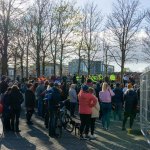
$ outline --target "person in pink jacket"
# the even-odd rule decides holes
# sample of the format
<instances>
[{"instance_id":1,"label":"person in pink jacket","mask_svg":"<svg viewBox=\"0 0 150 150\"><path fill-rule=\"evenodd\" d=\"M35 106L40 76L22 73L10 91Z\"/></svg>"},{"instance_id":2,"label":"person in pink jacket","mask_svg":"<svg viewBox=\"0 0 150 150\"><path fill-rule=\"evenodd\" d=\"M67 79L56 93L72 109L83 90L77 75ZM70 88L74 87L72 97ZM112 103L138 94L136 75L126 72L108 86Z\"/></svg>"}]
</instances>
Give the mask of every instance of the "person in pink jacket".
<instances>
[{"instance_id":1,"label":"person in pink jacket","mask_svg":"<svg viewBox=\"0 0 150 150\"><path fill-rule=\"evenodd\" d=\"M105 82L104 82L102 86L102 91L99 92L99 98L101 103L102 115L102 124L103 128L107 130L109 129L110 121L110 117L112 105L111 104L112 96L113 96L115 95L113 91L111 89L109 85Z\"/></svg>"},{"instance_id":2,"label":"person in pink jacket","mask_svg":"<svg viewBox=\"0 0 150 150\"><path fill-rule=\"evenodd\" d=\"M96 98L93 94L89 93L88 92L88 88L90 88L86 85L82 85L82 88L78 95L79 103L79 110L81 123L80 130L80 139L89 139L88 132L89 134L90 120L91 120L92 108L93 107L96 105L97 100ZM83 131L85 131L85 136L84 138L83 136ZM85 127L85 130L84 129Z\"/></svg>"}]
</instances>

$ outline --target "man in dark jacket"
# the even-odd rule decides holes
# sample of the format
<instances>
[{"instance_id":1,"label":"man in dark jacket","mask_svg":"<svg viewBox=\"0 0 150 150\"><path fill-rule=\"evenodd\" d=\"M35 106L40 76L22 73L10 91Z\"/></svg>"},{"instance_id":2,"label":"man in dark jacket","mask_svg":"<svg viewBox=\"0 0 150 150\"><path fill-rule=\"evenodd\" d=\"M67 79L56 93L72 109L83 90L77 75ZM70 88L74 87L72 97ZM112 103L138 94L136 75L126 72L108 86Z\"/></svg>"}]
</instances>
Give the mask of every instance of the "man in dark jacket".
<instances>
[{"instance_id":1,"label":"man in dark jacket","mask_svg":"<svg viewBox=\"0 0 150 150\"><path fill-rule=\"evenodd\" d=\"M123 99L123 92L121 88L120 89L120 84L118 83L117 82L116 87L113 91L115 94L112 99L112 103L114 108L114 120L116 120L116 115L118 115L120 122L122 118L122 113Z\"/></svg>"},{"instance_id":2,"label":"man in dark jacket","mask_svg":"<svg viewBox=\"0 0 150 150\"><path fill-rule=\"evenodd\" d=\"M130 128L132 128L134 120L134 119L136 116L137 107L138 101L137 94L133 89L131 84L128 84L128 89L124 95L125 110L124 114L124 118L122 128L122 130L126 130L125 127L126 122L128 117L130 117Z\"/></svg>"},{"instance_id":3,"label":"man in dark jacket","mask_svg":"<svg viewBox=\"0 0 150 150\"><path fill-rule=\"evenodd\" d=\"M52 93L51 97L48 102L49 112L50 112L49 127L49 136L54 137L58 137L58 134L56 132L56 127L58 115L58 109L61 99L62 101L61 94L59 86L61 86L57 83L54 83L54 87L52 89Z\"/></svg>"},{"instance_id":4,"label":"man in dark jacket","mask_svg":"<svg viewBox=\"0 0 150 150\"><path fill-rule=\"evenodd\" d=\"M27 124L30 125L34 124L31 122L32 113L33 114L34 113L35 101L35 95L31 89L32 85L33 84L28 84L27 87L27 89L25 93L25 99L26 113Z\"/></svg>"},{"instance_id":5,"label":"man in dark jacket","mask_svg":"<svg viewBox=\"0 0 150 150\"><path fill-rule=\"evenodd\" d=\"M4 93L7 91L8 85L6 80L7 80L6 76L2 76L0 83L0 101L3 100Z\"/></svg>"},{"instance_id":6,"label":"man in dark jacket","mask_svg":"<svg viewBox=\"0 0 150 150\"><path fill-rule=\"evenodd\" d=\"M21 105L24 100L22 95L18 87L19 86L13 85L11 90L10 97L10 101L11 117L11 130L15 130L16 132L20 132L19 127L19 121L21 109Z\"/></svg>"}]
</instances>

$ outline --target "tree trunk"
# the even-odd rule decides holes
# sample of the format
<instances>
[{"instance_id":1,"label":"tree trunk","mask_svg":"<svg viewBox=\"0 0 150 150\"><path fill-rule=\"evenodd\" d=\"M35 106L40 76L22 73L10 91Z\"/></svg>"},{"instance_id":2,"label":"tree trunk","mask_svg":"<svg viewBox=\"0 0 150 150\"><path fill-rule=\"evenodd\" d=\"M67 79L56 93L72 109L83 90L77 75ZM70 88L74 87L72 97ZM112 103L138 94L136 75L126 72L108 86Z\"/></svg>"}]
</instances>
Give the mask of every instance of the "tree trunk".
<instances>
[{"instance_id":1,"label":"tree trunk","mask_svg":"<svg viewBox=\"0 0 150 150\"><path fill-rule=\"evenodd\" d=\"M121 67L121 83L123 83L123 79L124 71L125 57L125 52L126 51L122 50L122 54ZM123 51L124 51L124 52L123 53Z\"/></svg>"},{"instance_id":2,"label":"tree trunk","mask_svg":"<svg viewBox=\"0 0 150 150\"><path fill-rule=\"evenodd\" d=\"M56 56L57 52L56 39L55 42L55 50L53 60L54 65L53 63L54 72L54 76L56 76Z\"/></svg>"},{"instance_id":3,"label":"tree trunk","mask_svg":"<svg viewBox=\"0 0 150 150\"><path fill-rule=\"evenodd\" d=\"M80 75L80 71L81 63L81 56L79 54L79 58L78 67L78 75Z\"/></svg>"},{"instance_id":4,"label":"tree trunk","mask_svg":"<svg viewBox=\"0 0 150 150\"><path fill-rule=\"evenodd\" d=\"M14 82L16 79L16 72L17 68L16 70L17 66L17 62L16 53L14 56Z\"/></svg>"},{"instance_id":5,"label":"tree trunk","mask_svg":"<svg viewBox=\"0 0 150 150\"><path fill-rule=\"evenodd\" d=\"M28 45L27 47L27 51L26 56L27 54L26 63L26 77L28 80L28 64L29 52Z\"/></svg>"},{"instance_id":6,"label":"tree trunk","mask_svg":"<svg viewBox=\"0 0 150 150\"><path fill-rule=\"evenodd\" d=\"M60 62L60 77L62 77L63 67L63 63L62 65L63 59L63 48L64 48L62 43L61 47L61 51Z\"/></svg>"},{"instance_id":7,"label":"tree trunk","mask_svg":"<svg viewBox=\"0 0 150 150\"><path fill-rule=\"evenodd\" d=\"M88 50L88 75L90 75L90 74L91 69L90 71L91 67L90 54L90 47Z\"/></svg>"},{"instance_id":8,"label":"tree trunk","mask_svg":"<svg viewBox=\"0 0 150 150\"><path fill-rule=\"evenodd\" d=\"M8 75L8 56L7 51L8 45L8 41L7 28L4 35L4 44L3 48L2 61L2 75Z\"/></svg>"},{"instance_id":9,"label":"tree trunk","mask_svg":"<svg viewBox=\"0 0 150 150\"><path fill-rule=\"evenodd\" d=\"M2 65L2 75L8 75L8 64L7 63L8 61L6 53L4 56L3 54L1 59Z\"/></svg>"},{"instance_id":10,"label":"tree trunk","mask_svg":"<svg viewBox=\"0 0 150 150\"><path fill-rule=\"evenodd\" d=\"M45 55L43 56L42 67L42 75L45 75Z\"/></svg>"},{"instance_id":11,"label":"tree trunk","mask_svg":"<svg viewBox=\"0 0 150 150\"><path fill-rule=\"evenodd\" d=\"M23 58L22 56L20 60L21 66L21 81L24 77L24 73L23 62Z\"/></svg>"},{"instance_id":12,"label":"tree trunk","mask_svg":"<svg viewBox=\"0 0 150 150\"><path fill-rule=\"evenodd\" d=\"M40 75L40 43L39 34L37 37L37 44L36 57L37 55L36 62L36 67L37 77L41 76Z\"/></svg>"}]
</instances>

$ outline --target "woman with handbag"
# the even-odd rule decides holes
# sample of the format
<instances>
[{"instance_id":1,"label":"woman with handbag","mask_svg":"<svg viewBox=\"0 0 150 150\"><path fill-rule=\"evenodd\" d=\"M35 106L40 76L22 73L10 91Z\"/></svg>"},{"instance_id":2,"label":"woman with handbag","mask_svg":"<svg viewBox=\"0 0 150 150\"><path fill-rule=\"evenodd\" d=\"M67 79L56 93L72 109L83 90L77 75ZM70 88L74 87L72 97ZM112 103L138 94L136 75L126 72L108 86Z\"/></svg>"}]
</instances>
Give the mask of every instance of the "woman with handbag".
<instances>
[{"instance_id":1,"label":"woman with handbag","mask_svg":"<svg viewBox=\"0 0 150 150\"><path fill-rule=\"evenodd\" d=\"M111 89L109 85L105 82L104 82L102 86L102 91L99 92L99 97L101 104L102 114L103 112L102 119L102 125L104 129L108 130L110 125L110 116L112 107L111 100L112 96L113 96L115 95L113 91Z\"/></svg>"}]
</instances>

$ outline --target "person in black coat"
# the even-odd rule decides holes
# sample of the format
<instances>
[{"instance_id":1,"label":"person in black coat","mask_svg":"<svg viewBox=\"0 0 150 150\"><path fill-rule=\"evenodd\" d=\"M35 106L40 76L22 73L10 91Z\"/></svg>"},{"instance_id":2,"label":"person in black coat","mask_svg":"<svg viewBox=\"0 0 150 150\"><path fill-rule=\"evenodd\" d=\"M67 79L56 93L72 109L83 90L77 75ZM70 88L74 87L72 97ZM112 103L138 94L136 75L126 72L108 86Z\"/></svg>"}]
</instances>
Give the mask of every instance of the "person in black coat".
<instances>
[{"instance_id":1,"label":"person in black coat","mask_svg":"<svg viewBox=\"0 0 150 150\"><path fill-rule=\"evenodd\" d=\"M48 102L48 106L50 115L49 122L49 136L54 137L58 137L58 134L56 132L57 116L59 105L62 100L61 94L60 87L58 83L54 83L54 87L52 88L52 92L51 97Z\"/></svg>"},{"instance_id":2,"label":"person in black coat","mask_svg":"<svg viewBox=\"0 0 150 150\"><path fill-rule=\"evenodd\" d=\"M124 95L125 110L124 114L124 118L122 128L122 130L126 130L125 127L127 120L128 117L130 117L130 128L132 129L133 124L134 120L135 116L136 118L137 107L138 101L137 94L133 89L131 84L128 84L128 89Z\"/></svg>"},{"instance_id":3,"label":"person in black coat","mask_svg":"<svg viewBox=\"0 0 150 150\"><path fill-rule=\"evenodd\" d=\"M23 96L20 91L18 87L19 86L13 85L12 88L10 95L10 101L11 117L11 130L13 130L17 132L20 132L19 127L19 121L21 109L21 105L23 102L24 101Z\"/></svg>"},{"instance_id":4,"label":"person in black coat","mask_svg":"<svg viewBox=\"0 0 150 150\"><path fill-rule=\"evenodd\" d=\"M122 118L122 113L123 99L123 92L121 88L120 89L120 84L118 83L117 82L116 87L113 91L115 94L112 98L112 104L114 108L114 113L113 111L114 116L114 120L116 120L116 115L118 115L119 119L120 122Z\"/></svg>"},{"instance_id":5,"label":"person in black coat","mask_svg":"<svg viewBox=\"0 0 150 150\"><path fill-rule=\"evenodd\" d=\"M34 124L31 122L31 118L34 112L35 104L35 95L33 91L31 90L32 86L32 84L27 84L27 89L25 93L25 99L26 113L27 124L30 125Z\"/></svg>"},{"instance_id":6,"label":"person in black coat","mask_svg":"<svg viewBox=\"0 0 150 150\"><path fill-rule=\"evenodd\" d=\"M10 125L10 113L11 115L10 110L10 98L11 88L9 87L5 93L2 101L3 105L3 121L4 129L7 131L11 130Z\"/></svg>"}]
</instances>

